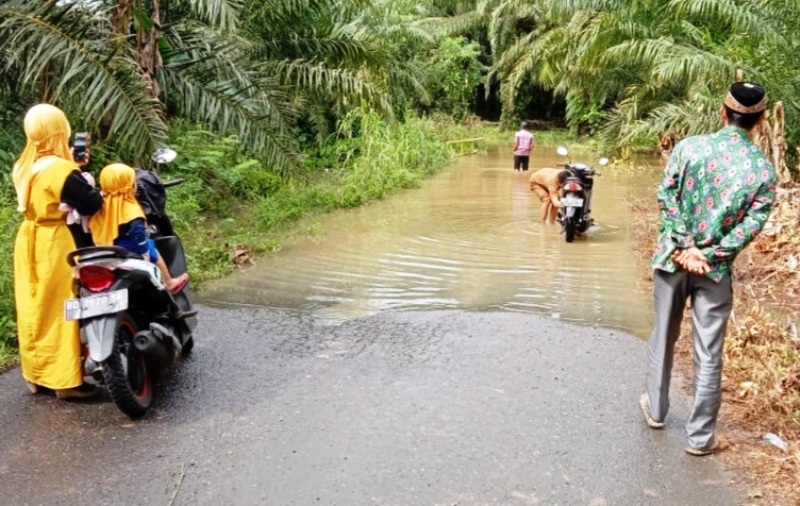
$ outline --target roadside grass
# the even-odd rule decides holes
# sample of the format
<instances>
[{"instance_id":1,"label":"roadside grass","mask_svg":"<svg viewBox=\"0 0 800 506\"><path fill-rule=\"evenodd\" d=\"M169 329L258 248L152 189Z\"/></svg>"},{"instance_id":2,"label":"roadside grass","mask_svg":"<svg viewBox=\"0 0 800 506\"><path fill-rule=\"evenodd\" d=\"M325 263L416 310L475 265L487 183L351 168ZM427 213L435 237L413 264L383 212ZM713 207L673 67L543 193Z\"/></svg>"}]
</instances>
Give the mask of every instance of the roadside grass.
<instances>
[{"instance_id":1,"label":"roadside grass","mask_svg":"<svg viewBox=\"0 0 800 506\"><path fill-rule=\"evenodd\" d=\"M720 455L727 466L741 471L748 479L745 488L750 500L772 504L800 504L800 403L800 345L795 318L800 305L797 298L800 291L800 276L797 266L800 249L800 206L797 202L798 190L782 190L778 204L762 234L739 256L734 266L734 307L725 342L723 378L723 405L720 418L721 432L734 446ZM658 214L649 200L639 199L629 202L634 220L630 226L638 245L637 251L648 286L652 281L649 264L658 230ZM691 388L693 356L691 333L691 314L687 308L681 337L676 346L676 367ZM787 453L764 444L763 437L768 432L775 433L790 445Z\"/></svg>"},{"instance_id":2,"label":"roadside grass","mask_svg":"<svg viewBox=\"0 0 800 506\"><path fill-rule=\"evenodd\" d=\"M11 343L0 344L0 374L18 365L19 356L17 347Z\"/></svg>"},{"instance_id":3,"label":"roadside grass","mask_svg":"<svg viewBox=\"0 0 800 506\"><path fill-rule=\"evenodd\" d=\"M13 283L13 247L16 230L20 221L19 213L15 210L17 206L12 185L9 177L5 175L0 178L0 372L16 361L16 328L14 308Z\"/></svg>"}]
</instances>

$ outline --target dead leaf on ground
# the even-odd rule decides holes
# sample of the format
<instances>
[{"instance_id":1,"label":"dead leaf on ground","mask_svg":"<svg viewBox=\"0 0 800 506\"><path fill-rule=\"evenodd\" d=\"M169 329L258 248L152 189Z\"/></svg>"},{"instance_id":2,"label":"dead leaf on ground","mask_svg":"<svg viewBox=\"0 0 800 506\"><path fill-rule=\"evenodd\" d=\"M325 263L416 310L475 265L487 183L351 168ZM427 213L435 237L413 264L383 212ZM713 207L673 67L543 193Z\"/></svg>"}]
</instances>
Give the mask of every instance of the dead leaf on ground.
<instances>
[{"instance_id":1,"label":"dead leaf on ground","mask_svg":"<svg viewBox=\"0 0 800 506\"><path fill-rule=\"evenodd\" d=\"M234 246L233 251L233 259L235 264L241 266L247 264L251 266L255 266L255 263L253 259L253 253L252 249L244 246Z\"/></svg>"}]
</instances>

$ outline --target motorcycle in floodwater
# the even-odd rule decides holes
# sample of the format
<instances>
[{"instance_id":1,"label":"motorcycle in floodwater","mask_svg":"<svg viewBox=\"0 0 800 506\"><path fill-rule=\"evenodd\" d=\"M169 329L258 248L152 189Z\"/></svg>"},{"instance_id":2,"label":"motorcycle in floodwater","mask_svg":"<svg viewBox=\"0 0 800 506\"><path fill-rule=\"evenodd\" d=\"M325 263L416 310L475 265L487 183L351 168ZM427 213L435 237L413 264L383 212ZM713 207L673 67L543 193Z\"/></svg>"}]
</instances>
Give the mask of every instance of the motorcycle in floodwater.
<instances>
[{"instance_id":1,"label":"motorcycle in floodwater","mask_svg":"<svg viewBox=\"0 0 800 506\"><path fill-rule=\"evenodd\" d=\"M76 298L67 300L64 307L65 319L80 322L84 377L87 383L105 387L116 406L131 418L143 415L152 405L154 380L183 354L189 353L194 345L193 331L197 324L188 283L179 293L172 294L166 289L157 266L152 262L119 247L98 246L79 249L70 253L67 260L74 270ZM137 169L137 197L145 213L151 237L171 272L186 272L186 261L182 246L165 211L166 199L165 188L182 183L180 179L163 183L155 172ZM153 159L157 166L174 160L178 153L169 149L161 149L154 154Z\"/></svg>"},{"instance_id":2,"label":"motorcycle in floodwater","mask_svg":"<svg viewBox=\"0 0 800 506\"><path fill-rule=\"evenodd\" d=\"M567 163L559 165L573 174L567 178L562 188L561 207L556 218L561 225L568 243L573 242L575 237L584 233L593 225L594 221L591 215L591 207L593 184L593 177L600 174L595 171L593 167L586 164L571 161L567 147L559 146L556 151L559 155L567 157ZM599 159L598 164L603 167L608 164L609 159L604 157Z\"/></svg>"}]
</instances>

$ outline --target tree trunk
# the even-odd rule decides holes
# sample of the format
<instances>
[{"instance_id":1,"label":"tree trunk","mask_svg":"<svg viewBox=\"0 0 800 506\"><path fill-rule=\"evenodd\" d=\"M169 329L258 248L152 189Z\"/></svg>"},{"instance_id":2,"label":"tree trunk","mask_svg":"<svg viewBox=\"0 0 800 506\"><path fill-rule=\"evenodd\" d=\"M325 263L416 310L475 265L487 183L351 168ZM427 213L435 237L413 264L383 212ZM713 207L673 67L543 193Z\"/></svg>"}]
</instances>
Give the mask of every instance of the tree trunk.
<instances>
[{"instance_id":1,"label":"tree trunk","mask_svg":"<svg viewBox=\"0 0 800 506\"><path fill-rule=\"evenodd\" d=\"M785 160L786 143L785 136L785 107L781 101L775 103L771 118L768 110L764 112L766 119L752 131L753 141L773 163L777 176L778 184L784 185L792 182L792 177ZM734 81L739 82L746 80L742 69L737 69Z\"/></svg>"},{"instance_id":2,"label":"tree trunk","mask_svg":"<svg viewBox=\"0 0 800 506\"><path fill-rule=\"evenodd\" d=\"M118 36L126 36L130 34L131 23L133 10L133 0L118 0L112 14L111 20L113 33Z\"/></svg>"},{"instance_id":3,"label":"tree trunk","mask_svg":"<svg viewBox=\"0 0 800 506\"><path fill-rule=\"evenodd\" d=\"M150 92L153 97L159 97L160 91L156 76L157 71L163 64L160 53L158 49L158 40L161 35L161 14L159 0L152 0L151 13L151 17L152 25L148 31L141 26L137 33L137 60L143 72L145 80L150 88Z\"/></svg>"},{"instance_id":4,"label":"tree trunk","mask_svg":"<svg viewBox=\"0 0 800 506\"><path fill-rule=\"evenodd\" d=\"M782 185L788 184L792 181L792 177L785 160L786 145L785 134L785 109L782 102L777 102L774 107L773 112L772 139L772 159L778 178L778 183Z\"/></svg>"},{"instance_id":5,"label":"tree trunk","mask_svg":"<svg viewBox=\"0 0 800 506\"><path fill-rule=\"evenodd\" d=\"M764 113L767 118L752 130L752 137L753 141L762 151L766 155L768 159L772 160L774 151L772 140L773 129L771 125L771 120L768 109Z\"/></svg>"}]
</instances>

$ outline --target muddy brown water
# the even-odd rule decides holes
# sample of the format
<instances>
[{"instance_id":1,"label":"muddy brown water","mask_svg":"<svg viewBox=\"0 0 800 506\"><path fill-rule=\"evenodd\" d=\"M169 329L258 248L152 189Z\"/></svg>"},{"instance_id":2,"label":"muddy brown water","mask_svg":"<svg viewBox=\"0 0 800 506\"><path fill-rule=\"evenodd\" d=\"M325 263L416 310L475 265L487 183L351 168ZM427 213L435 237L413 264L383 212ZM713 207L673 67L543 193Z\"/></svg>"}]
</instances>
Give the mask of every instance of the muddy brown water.
<instances>
[{"instance_id":1,"label":"muddy brown water","mask_svg":"<svg viewBox=\"0 0 800 506\"><path fill-rule=\"evenodd\" d=\"M597 225L568 245L558 225L542 225L537 222L540 204L528 187L529 173L514 173L510 154L492 147L487 154L455 158L448 169L424 182L419 189L408 190L362 208L330 213L303 225L315 233L289 240L279 252L257 260L256 266L205 286L198 298L205 304L227 306L261 306L303 310L325 319L346 320L385 310L457 309L534 312L565 321L618 328L646 338L651 320L651 297L643 287L643 267L635 258L628 201L632 197L653 195L659 172L656 159L639 159L633 164L638 170L613 165L597 169L603 174L595 179L593 213ZM531 170L563 162L552 146L538 149L531 161ZM572 160L593 163L602 155L588 152L572 152Z\"/></svg>"}]
</instances>

